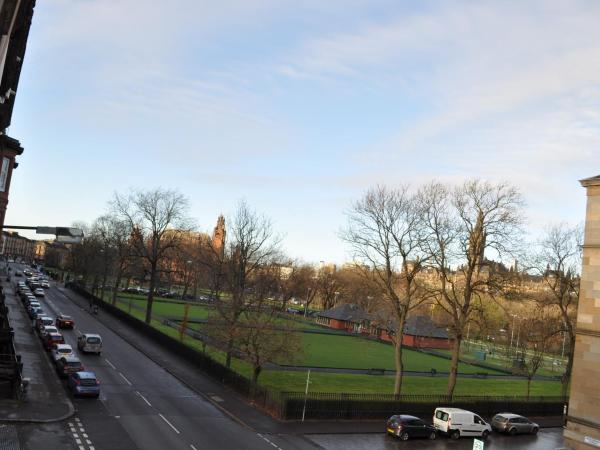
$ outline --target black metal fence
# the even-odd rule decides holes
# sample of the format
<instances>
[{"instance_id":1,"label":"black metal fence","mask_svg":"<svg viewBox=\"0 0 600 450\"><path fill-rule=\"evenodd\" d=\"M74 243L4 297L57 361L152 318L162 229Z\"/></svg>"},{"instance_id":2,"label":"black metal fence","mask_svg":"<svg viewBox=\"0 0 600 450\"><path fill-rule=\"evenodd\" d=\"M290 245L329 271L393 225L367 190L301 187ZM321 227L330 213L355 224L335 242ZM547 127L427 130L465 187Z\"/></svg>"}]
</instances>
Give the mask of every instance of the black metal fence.
<instances>
[{"instance_id":1,"label":"black metal fence","mask_svg":"<svg viewBox=\"0 0 600 450\"><path fill-rule=\"evenodd\" d=\"M144 334L174 353L186 359L205 373L243 396L256 406L283 420L300 420L304 416L305 420L384 419L399 413L418 415L425 417L431 416L437 406L450 406L472 410L485 417L490 417L499 412L505 411L534 416L559 416L563 414L563 409L568 400L562 397L535 397L493 396L456 396L450 397L443 395L407 395L379 394L309 393L305 396L304 392L275 392L256 384L203 353L174 338L167 335L120 309L93 296L82 287L77 285L69 285L72 289L87 299L93 298L101 308Z\"/></svg>"},{"instance_id":2,"label":"black metal fence","mask_svg":"<svg viewBox=\"0 0 600 450\"><path fill-rule=\"evenodd\" d=\"M495 396L472 396L418 395L368 394L312 393L284 392L281 396L281 418L289 420L300 420L304 414L305 420L326 419L335 419L339 420L348 419L384 419L394 414L408 414L426 417L432 416L436 407L443 406L461 408L474 411L483 416L490 417L499 412L508 411L524 415L539 416L562 416L564 406L568 401L562 397L532 397L528 399L523 397Z\"/></svg>"}]
</instances>

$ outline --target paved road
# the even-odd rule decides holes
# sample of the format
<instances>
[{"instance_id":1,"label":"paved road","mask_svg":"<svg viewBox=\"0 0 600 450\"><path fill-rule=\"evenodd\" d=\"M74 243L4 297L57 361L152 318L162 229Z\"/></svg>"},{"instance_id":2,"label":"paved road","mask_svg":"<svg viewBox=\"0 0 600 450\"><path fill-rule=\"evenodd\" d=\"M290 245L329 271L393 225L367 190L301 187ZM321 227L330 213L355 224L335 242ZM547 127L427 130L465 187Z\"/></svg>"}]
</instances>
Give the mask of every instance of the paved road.
<instances>
[{"instance_id":1,"label":"paved road","mask_svg":"<svg viewBox=\"0 0 600 450\"><path fill-rule=\"evenodd\" d=\"M219 409L183 385L175 378L102 324L92 315L75 304L64 295L61 287L53 287L46 292L45 310L50 313L62 312L74 317L77 329L64 331L65 341L76 348L77 335L81 332L97 332L102 336L104 349L101 356L79 354L86 369L95 371L101 381L102 394L99 400L89 399L74 399L77 415L67 425L69 433L76 434L81 449L142 449L146 450L181 449L271 449L275 448L296 449L319 448L300 436L261 435L244 427L222 413Z\"/></svg>"},{"instance_id":2,"label":"paved road","mask_svg":"<svg viewBox=\"0 0 600 450\"><path fill-rule=\"evenodd\" d=\"M415 439L404 442L382 433L369 435L313 435L308 437L316 443L328 450L362 450L366 449L389 450L417 449L428 450L471 450L473 446L473 438L463 438L456 441L441 437L434 441L423 439ZM505 436L493 434L485 441L485 450L554 450L563 449L562 429L543 429L535 436Z\"/></svg>"}]
</instances>

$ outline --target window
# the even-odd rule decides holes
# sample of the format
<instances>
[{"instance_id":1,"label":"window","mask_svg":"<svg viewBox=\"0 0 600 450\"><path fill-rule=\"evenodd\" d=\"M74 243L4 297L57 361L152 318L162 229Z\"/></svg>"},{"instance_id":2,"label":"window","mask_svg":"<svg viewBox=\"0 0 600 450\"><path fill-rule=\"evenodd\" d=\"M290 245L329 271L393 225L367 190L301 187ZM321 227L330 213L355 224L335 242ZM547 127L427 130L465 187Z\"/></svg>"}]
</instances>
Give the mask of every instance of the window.
<instances>
[{"instance_id":1,"label":"window","mask_svg":"<svg viewBox=\"0 0 600 450\"><path fill-rule=\"evenodd\" d=\"M447 421L448 419L448 413L447 413L443 411L437 411L436 414L436 418L443 421Z\"/></svg>"}]
</instances>

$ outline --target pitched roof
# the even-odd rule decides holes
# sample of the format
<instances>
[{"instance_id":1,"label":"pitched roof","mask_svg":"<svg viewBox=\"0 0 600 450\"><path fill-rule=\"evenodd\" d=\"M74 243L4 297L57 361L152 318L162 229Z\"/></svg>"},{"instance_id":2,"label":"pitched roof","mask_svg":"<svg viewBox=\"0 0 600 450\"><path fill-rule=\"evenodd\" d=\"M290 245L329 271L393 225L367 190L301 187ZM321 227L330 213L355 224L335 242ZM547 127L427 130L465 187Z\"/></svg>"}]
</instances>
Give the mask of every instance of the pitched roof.
<instances>
[{"instance_id":1,"label":"pitched roof","mask_svg":"<svg viewBox=\"0 0 600 450\"><path fill-rule=\"evenodd\" d=\"M404 333L408 335L446 339L449 337L448 333L445 328L439 327L429 316L423 315L412 316L407 319L404 329Z\"/></svg>"},{"instance_id":2,"label":"pitched roof","mask_svg":"<svg viewBox=\"0 0 600 450\"><path fill-rule=\"evenodd\" d=\"M342 304L326 311L318 313L318 316L336 320L357 322L361 322L364 320L372 320L372 315L366 312L356 304Z\"/></svg>"},{"instance_id":3,"label":"pitched roof","mask_svg":"<svg viewBox=\"0 0 600 450\"><path fill-rule=\"evenodd\" d=\"M331 319L350 322L360 323L366 320L377 324L382 328L392 331L396 331L396 324L390 316L382 311L378 311L373 314L368 313L355 304L342 304L326 311L318 313L318 316ZM445 328L438 326L428 315L420 315L416 316L410 316L406 321L403 334L423 337L430 337L444 339L448 339L449 335Z\"/></svg>"}]
</instances>

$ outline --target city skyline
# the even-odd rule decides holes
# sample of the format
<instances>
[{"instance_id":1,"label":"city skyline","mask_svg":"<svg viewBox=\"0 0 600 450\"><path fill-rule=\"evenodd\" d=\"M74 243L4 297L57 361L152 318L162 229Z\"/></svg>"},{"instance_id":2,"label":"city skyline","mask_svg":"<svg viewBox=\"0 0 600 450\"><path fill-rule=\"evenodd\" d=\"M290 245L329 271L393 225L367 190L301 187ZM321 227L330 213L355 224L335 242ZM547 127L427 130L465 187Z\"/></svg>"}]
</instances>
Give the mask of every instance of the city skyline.
<instances>
[{"instance_id":1,"label":"city skyline","mask_svg":"<svg viewBox=\"0 0 600 450\"><path fill-rule=\"evenodd\" d=\"M336 234L345 224L344 212L374 183L419 185L433 179L455 183L471 177L510 182L523 192L532 235L551 222L581 222L586 198L577 180L598 174L591 162L599 160L600 74L600 34L596 22L600 6L592 2L470 3L363 1L294 4L271 1L211 3L182 1L179 8L152 1L142 10L135 1L61 1L37 5L10 130L26 148L13 175L6 223L16 225L69 225L74 221L91 221L103 213L113 191L124 192L131 188L173 187L190 197L192 214L202 231L210 232L219 214L230 214L240 198L272 219L289 255L314 263L322 260L340 263L352 259Z\"/></svg>"}]
</instances>

